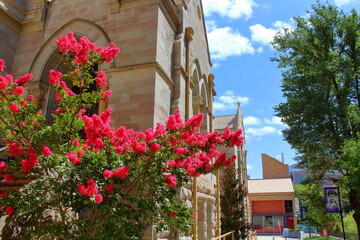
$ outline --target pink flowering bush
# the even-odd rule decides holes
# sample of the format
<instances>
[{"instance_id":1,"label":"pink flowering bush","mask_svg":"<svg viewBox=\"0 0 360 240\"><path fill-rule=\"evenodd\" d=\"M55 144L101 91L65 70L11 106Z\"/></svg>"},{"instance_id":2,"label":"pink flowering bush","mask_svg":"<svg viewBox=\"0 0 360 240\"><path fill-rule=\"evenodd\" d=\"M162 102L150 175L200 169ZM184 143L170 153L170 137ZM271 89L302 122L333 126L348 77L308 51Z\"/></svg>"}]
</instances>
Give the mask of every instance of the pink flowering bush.
<instances>
[{"instance_id":1,"label":"pink flowering bush","mask_svg":"<svg viewBox=\"0 0 360 240\"><path fill-rule=\"evenodd\" d=\"M50 125L41 110L41 106L32 104L33 96L27 96L23 88L32 78L31 73L14 80L13 76L5 74L6 67L4 61L0 59L0 107L0 130L10 157L6 162L0 161L0 170L6 182L15 182L22 178L35 179L17 191L0 193L0 202L3 214L9 215L11 220L24 217L33 224L21 230L24 239L132 239L140 239L145 227L154 224L158 226L158 230L168 229L170 225L174 231L186 233L190 231L192 223L192 210L186 207L176 196L177 190L193 177L198 177L222 167L230 165L236 157L227 158L225 153L217 151L217 146L221 145L230 147L242 145L241 130L232 133L228 128L221 136L216 132L201 134L198 130L203 119L202 114L193 117L186 122L182 121L179 110L169 117L165 124L158 123L156 128L143 131L135 131L122 126L114 128L111 119L112 110L108 109L102 113L90 115L87 110L100 101L107 101L111 94L110 90L101 93L101 88L107 86L106 73L100 69L95 75L90 72L94 65L110 61L120 52L113 42L106 48L97 47L85 37L76 40L72 32L58 39L57 44L70 70L67 74L51 70L49 74L49 83L54 87L57 107L53 114L53 121ZM68 81L72 82L72 89L66 85ZM96 90L91 90L95 84Z\"/></svg>"}]
</instances>

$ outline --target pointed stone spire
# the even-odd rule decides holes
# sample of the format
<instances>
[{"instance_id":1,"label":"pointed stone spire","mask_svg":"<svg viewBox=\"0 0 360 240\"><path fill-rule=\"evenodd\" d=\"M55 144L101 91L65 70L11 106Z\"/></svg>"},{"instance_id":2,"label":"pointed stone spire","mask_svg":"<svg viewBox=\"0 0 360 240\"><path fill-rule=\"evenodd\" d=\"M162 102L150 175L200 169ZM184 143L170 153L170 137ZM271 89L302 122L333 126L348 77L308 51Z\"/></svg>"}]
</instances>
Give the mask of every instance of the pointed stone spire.
<instances>
[{"instance_id":1,"label":"pointed stone spire","mask_svg":"<svg viewBox=\"0 0 360 240\"><path fill-rule=\"evenodd\" d=\"M241 106L240 108L241 102L239 101L237 102L237 106L236 121L236 129L239 129L241 127L242 123L242 115Z\"/></svg>"}]
</instances>

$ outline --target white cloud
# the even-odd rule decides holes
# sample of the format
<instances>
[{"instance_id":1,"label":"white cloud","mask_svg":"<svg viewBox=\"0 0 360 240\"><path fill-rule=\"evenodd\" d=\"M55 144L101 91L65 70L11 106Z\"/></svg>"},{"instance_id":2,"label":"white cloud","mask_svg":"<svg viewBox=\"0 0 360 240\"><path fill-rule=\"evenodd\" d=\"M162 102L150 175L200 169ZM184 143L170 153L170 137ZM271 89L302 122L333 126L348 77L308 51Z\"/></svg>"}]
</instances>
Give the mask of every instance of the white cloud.
<instances>
[{"instance_id":1,"label":"white cloud","mask_svg":"<svg viewBox=\"0 0 360 240\"><path fill-rule=\"evenodd\" d=\"M339 7L343 5L347 4L358 1L356 0L334 0L336 6Z\"/></svg>"},{"instance_id":2,"label":"white cloud","mask_svg":"<svg viewBox=\"0 0 360 240\"><path fill-rule=\"evenodd\" d=\"M261 124L261 120L257 118L252 116L247 116L249 117L245 117L243 120L245 126L255 125L259 125Z\"/></svg>"},{"instance_id":3,"label":"white cloud","mask_svg":"<svg viewBox=\"0 0 360 240\"><path fill-rule=\"evenodd\" d=\"M230 27L217 28L214 24L209 27L208 36L209 46L212 59L217 60L223 60L231 56L239 56L245 54L254 54L256 50L252 45L250 39L247 38L241 35L241 33L237 31Z\"/></svg>"},{"instance_id":4,"label":"white cloud","mask_svg":"<svg viewBox=\"0 0 360 240\"><path fill-rule=\"evenodd\" d=\"M267 135L272 134L277 134L277 129L271 126L263 126L265 127L257 128L249 128L245 130L245 135L249 137L254 137Z\"/></svg>"},{"instance_id":5,"label":"white cloud","mask_svg":"<svg viewBox=\"0 0 360 240\"><path fill-rule=\"evenodd\" d=\"M247 170L252 170L253 168L251 164L247 164Z\"/></svg>"},{"instance_id":6,"label":"white cloud","mask_svg":"<svg viewBox=\"0 0 360 240\"><path fill-rule=\"evenodd\" d=\"M214 63L212 66L212 68L217 68L222 65L219 63Z\"/></svg>"},{"instance_id":7,"label":"white cloud","mask_svg":"<svg viewBox=\"0 0 360 240\"><path fill-rule=\"evenodd\" d=\"M260 24L255 24L257 25L250 26L251 36L252 41L257 42L261 44L266 45L270 43L273 39L277 31L277 30L269 28L266 28Z\"/></svg>"},{"instance_id":8,"label":"white cloud","mask_svg":"<svg viewBox=\"0 0 360 240\"><path fill-rule=\"evenodd\" d=\"M220 0L222 1L216 0L203 0L204 13L206 17L207 17L214 13L218 14L223 17L227 17L233 19L237 19L243 17L246 19L250 18L253 12L253 7L257 6L257 4L253 1L255 0Z\"/></svg>"},{"instance_id":9,"label":"white cloud","mask_svg":"<svg viewBox=\"0 0 360 240\"><path fill-rule=\"evenodd\" d=\"M231 109L236 109L237 105L237 102L241 102L242 104L246 104L249 102L249 98L248 97L236 96L234 92L232 91L226 91L224 95L217 97L217 98L214 102L214 109L215 111L220 110L218 111L223 111Z\"/></svg>"},{"instance_id":10,"label":"white cloud","mask_svg":"<svg viewBox=\"0 0 360 240\"><path fill-rule=\"evenodd\" d=\"M281 118L274 116L271 120L267 119L264 120L266 124L273 125L278 125L286 127L284 126L286 126L282 121L281 123Z\"/></svg>"},{"instance_id":11,"label":"white cloud","mask_svg":"<svg viewBox=\"0 0 360 240\"><path fill-rule=\"evenodd\" d=\"M277 21L272 24L272 28L267 28L260 24L256 24L249 27L251 32L251 41L264 45L269 45L272 41L277 32L281 31L285 28L290 29L292 29L292 26L288 23L281 21Z\"/></svg>"}]
</instances>

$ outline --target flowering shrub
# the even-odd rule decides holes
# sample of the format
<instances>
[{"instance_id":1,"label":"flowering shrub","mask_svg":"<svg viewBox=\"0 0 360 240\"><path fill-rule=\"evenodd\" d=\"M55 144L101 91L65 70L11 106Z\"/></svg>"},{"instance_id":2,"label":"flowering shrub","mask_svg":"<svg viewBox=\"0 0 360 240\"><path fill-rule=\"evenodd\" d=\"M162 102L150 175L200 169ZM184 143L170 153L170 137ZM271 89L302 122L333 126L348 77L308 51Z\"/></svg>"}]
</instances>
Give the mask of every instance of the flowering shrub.
<instances>
[{"instance_id":1,"label":"flowering shrub","mask_svg":"<svg viewBox=\"0 0 360 240\"><path fill-rule=\"evenodd\" d=\"M106 48L97 47L85 37L77 40L71 32L56 42L70 71L64 74L51 69L49 76L49 82L55 90L57 108L53 115L54 122L48 125L40 106L32 103L33 95L24 96L24 87L32 78L32 74L27 74L15 80L12 75L0 74L0 131L5 141L10 158L7 162L0 161L0 170L4 177L5 182L15 182L22 178L35 179L17 191L0 193L0 201L3 213L15 219L25 217L35 223L22 232L26 239L74 239L140 239L144 228L153 223L161 230L171 227L173 231L186 233L190 231L193 221L191 217L193 213L176 196L177 189L193 177L197 177L232 163L236 157L226 158L225 154L216 150L217 145L238 146L242 144L241 130L231 133L228 128L221 136L216 132L201 134L197 131L203 119L202 114L193 117L186 122L181 119L179 111L169 117L165 125L158 123L156 128L138 132L120 125L116 130L112 125L111 118L112 109L108 109L100 114L87 115L87 109L101 100L107 101L112 91L101 92L101 88L107 85L105 72L100 69L94 77L90 69L96 64L110 61L120 52L113 42ZM0 72L5 70L4 60L0 60ZM92 85L96 85L95 91L89 91ZM66 83L71 81L73 88L68 87Z\"/></svg>"}]
</instances>

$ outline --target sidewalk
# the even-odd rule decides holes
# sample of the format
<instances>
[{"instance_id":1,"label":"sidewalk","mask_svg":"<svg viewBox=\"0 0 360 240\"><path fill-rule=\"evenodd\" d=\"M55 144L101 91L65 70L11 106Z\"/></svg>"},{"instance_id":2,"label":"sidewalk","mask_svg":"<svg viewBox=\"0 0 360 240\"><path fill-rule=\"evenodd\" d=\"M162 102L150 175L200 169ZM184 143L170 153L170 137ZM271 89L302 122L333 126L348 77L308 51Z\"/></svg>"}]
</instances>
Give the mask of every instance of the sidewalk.
<instances>
[{"instance_id":1,"label":"sidewalk","mask_svg":"<svg viewBox=\"0 0 360 240\"><path fill-rule=\"evenodd\" d=\"M284 240L286 239L280 235L257 235L257 240ZM308 233L307 233L301 232L301 239L303 239L310 236L309 235ZM320 236L319 234L311 233L311 236ZM296 238L286 238L288 240L299 240Z\"/></svg>"},{"instance_id":2,"label":"sidewalk","mask_svg":"<svg viewBox=\"0 0 360 240\"><path fill-rule=\"evenodd\" d=\"M280 235L257 235L257 240L286 240ZM296 238L285 238L289 240L299 240Z\"/></svg>"}]
</instances>

